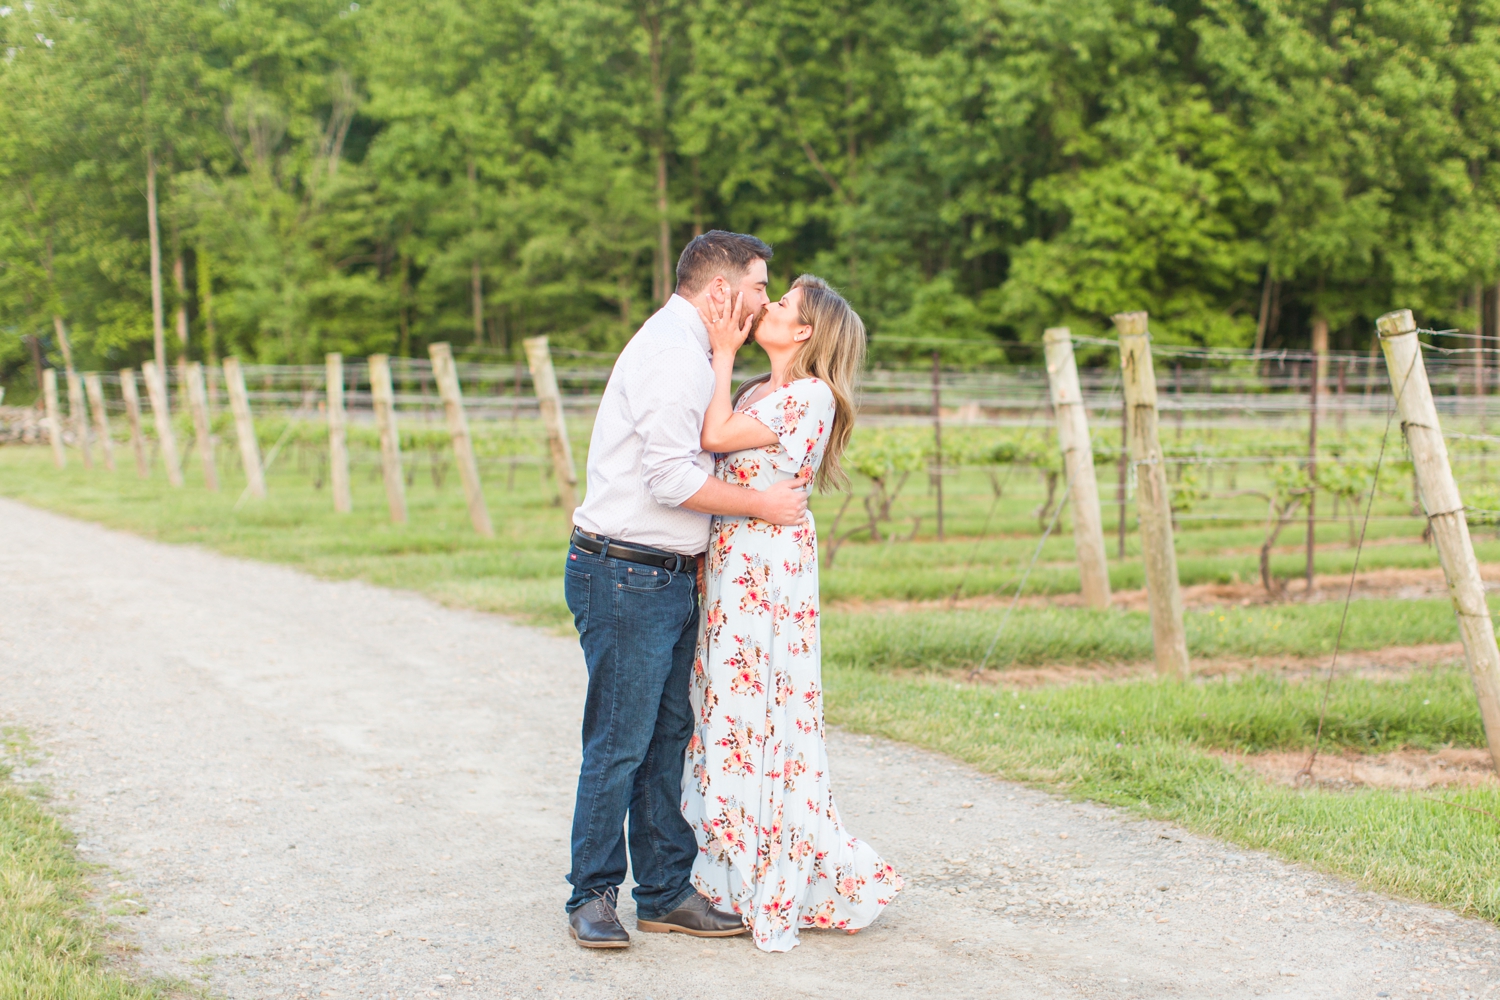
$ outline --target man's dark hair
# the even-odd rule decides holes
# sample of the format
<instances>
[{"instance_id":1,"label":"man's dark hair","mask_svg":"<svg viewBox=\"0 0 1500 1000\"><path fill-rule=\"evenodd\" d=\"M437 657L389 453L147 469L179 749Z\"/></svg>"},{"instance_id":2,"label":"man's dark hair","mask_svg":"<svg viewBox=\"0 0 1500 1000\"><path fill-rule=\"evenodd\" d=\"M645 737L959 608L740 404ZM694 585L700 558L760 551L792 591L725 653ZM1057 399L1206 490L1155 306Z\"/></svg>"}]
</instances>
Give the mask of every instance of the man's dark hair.
<instances>
[{"instance_id":1,"label":"man's dark hair","mask_svg":"<svg viewBox=\"0 0 1500 1000\"><path fill-rule=\"evenodd\" d=\"M718 230L711 230L691 240L683 250L676 265L677 291L686 297L700 293L716 275L722 275L729 279L742 276L756 259L770 261L773 256L773 248L755 236Z\"/></svg>"}]
</instances>

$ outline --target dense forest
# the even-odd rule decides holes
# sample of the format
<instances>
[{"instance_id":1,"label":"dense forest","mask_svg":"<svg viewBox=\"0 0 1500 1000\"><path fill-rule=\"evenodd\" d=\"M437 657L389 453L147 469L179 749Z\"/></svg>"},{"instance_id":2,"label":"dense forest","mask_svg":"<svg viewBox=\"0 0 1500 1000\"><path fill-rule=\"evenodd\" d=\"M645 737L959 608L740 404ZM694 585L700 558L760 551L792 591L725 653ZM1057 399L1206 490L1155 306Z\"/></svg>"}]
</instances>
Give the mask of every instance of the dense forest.
<instances>
[{"instance_id":1,"label":"dense forest","mask_svg":"<svg viewBox=\"0 0 1500 1000\"><path fill-rule=\"evenodd\" d=\"M1149 309L1159 340L1233 346L1306 344L1315 325L1331 331L1332 347L1367 347L1374 315L1401 304L1431 323L1471 327L1500 304L1500 0L407 0L15 0L0 9L0 378L29 398L34 358L58 365L65 330L79 368L120 367L157 353L295 363L332 351L420 354L436 339L495 356L537 332L572 350L615 350L670 289L672 264L686 239L709 227L754 232L776 246L775 281L809 269L842 286L869 321L876 360L891 364L940 346L954 365L1019 358L1054 323L1097 333L1116 310ZM153 297L152 256L160 256L161 293Z\"/></svg>"}]
</instances>

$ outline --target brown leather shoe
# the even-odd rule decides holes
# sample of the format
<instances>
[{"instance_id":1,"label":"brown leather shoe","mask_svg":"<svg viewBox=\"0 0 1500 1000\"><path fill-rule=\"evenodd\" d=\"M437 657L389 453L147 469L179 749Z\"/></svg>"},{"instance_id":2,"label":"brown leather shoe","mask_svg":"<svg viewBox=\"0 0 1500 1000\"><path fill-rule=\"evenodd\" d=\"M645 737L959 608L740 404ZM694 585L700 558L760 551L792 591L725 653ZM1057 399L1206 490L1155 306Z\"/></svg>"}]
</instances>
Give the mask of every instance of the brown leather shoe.
<instances>
[{"instance_id":1,"label":"brown leather shoe","mask_svg":"<svg viewBox=\"0 0 1500 1000\"><path fill-rule=\"evenodd\" d=\"M583 948L627 948L630 943L630 936L620 923L614 908L606 897L600 896L589 901L569 914L570 933Z\"/></svg>"},{"instance_id":2,"label":"brown leather shoe","mask_svg":"<svg viewBox=\"0 0 1500 1000\"><path fill-rule=\"evenodd\" d=\"M656 920L637 919L637 927L641 932L662 933L678 932L699 937L727 937L746 933L747 928L739 915L717 909L705 897L695 892L676 909Z\"/></svg>"}]
</instances>

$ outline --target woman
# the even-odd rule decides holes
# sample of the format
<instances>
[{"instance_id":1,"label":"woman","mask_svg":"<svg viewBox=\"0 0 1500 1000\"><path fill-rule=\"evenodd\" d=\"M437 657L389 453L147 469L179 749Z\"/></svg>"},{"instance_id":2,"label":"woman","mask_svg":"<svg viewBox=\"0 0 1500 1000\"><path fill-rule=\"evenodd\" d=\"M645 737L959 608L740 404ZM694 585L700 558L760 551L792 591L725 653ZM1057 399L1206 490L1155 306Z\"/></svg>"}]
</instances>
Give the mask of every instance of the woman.
<instances>
[{"instance_id":1,"label":"woman","mask_svg":"<svg viewBox=\"0 0 1500 1000\"><path fill-rule=\"evenodd\" d=\"M859 929L870 924L903 883L870 847L844 831L831 797L822 708L816 538L811 514L802 526L784 528L751 518L716 517L712 522L700 638L691 694L698 721L688 752L683 809L700 845L693 873L695 888L720 908L732 908L744 918L762 951L787 951L796 945L800 927ZM711 303L705 319L712 344L716 391L705 417L701 446L717 454L717 478L756 490L792 476L823 488L846 481L838 462L852 432L854 383L862 364L865 336L862 321L845 300L816 277L802 276L785 296L768 306L754 336L771 361L771 374L742 387L738 405L731 401L730 380L735 353L750 333L751 319L737 322L738 305Z\"/></svg>"}]
</instances>

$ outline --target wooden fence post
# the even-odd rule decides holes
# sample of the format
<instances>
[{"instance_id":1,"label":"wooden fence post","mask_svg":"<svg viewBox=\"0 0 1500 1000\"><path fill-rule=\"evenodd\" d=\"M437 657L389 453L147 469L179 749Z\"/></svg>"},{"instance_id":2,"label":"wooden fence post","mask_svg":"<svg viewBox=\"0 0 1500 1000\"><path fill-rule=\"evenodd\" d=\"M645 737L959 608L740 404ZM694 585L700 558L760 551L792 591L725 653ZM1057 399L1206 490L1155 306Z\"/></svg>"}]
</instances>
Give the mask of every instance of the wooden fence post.
<instances>
[{"instance_id":1,"label":"wooden fence post","mask_svg":"<svg viewBox=\"0 0 1500 1000\"><path fill-rule=\"evenodd\" d=\"M1122 313L1113 317L1119 334L1124 396L1128 414L1129 457L1137 472L1137 506L1157 671L1187 677L1191 670L1185 639L1184 612L1178 577L1172 527L1169 490L1159 437L1156 384L1150 349L1147 312Z\"/></svg>"},{"instance_id":2,"label":"wooden fence post","mask_svg":"<svg viewBox=\"0 0 1500 1000\"><path fill-rule=\"evenodd\" d=\"M1422 504L1437 547L1475 689L1492 758L1500 769L1500 654L1468 528L1465 509L1449 464L1448 453L1425 369L1412 312L1401 310L1384 315L1376 322L1403 429L1412 456Z\"/></svg>"},{"instance_id":3,"label":"wooden fence post","mask_svg":"<svg viewBox=\"0 0 1500 1000\"><path fill-rule=\"evenodd\" d=\"M153 415L153 419L170 484L176 487L183 486L183 475L169 409L165 371L157 366L154 361L144 361L141 366Z\"/></svg>"},{"instance_id":4,"label":"wooden fence post","mask_svg":"<svg viewBox=\"0 0 1500 1000\"><path fill-rule=\"evenodd\" d=\"M333 495L335 511L339 513L350 513L352 509L347 443L346 417L344 403L343 369L341 353L334 352L326 354L326 371L327 413L329 437L330 482Z\"/></svg>"},{"instance_id":5,"label":"wooden fence post","mask_svg":"<svg viewBox=\"0 0 1500 1000\"><path fill-rule=\"evenodd\" d=\"M460 386L450 344L442 342L429 345L429 354L432 361L434 376L443 401L446 419L465 493L472 526L482 537L493 537L494 533L481 487L476 460L464 410Z\"/></svg>"},{"instance_id":6,"label":"wooden fence post","mask_svg":"<svg viewBox=\"0 0 1500 1000\"><path fill-rule=\"evenodd\" d=\"M103 461L108 471L112 472L116 471L110 427L101 378L98 373L90 373L83 376L87 396L91 410L96 431L99 437Z\"/></svg>"},{"instance_id":7,"label":"wooden fence post","mask_svg":"<svg viewBox=\"0 0 1500 1000\"><path fill-rule=\"evenodd\" d=\"M546 336L526 338L524 344L542 417L547 433L561 505L570 517L577 506L577 474L566 429L564 413Z\"/></svg>"},{"instance_id":8,"label":"wooden fence post","mask_svg":"<svg viewBox=\"0 0 1500 1000\"><path fill-rule=\"evenodd\" d=\"M77 444L80 449L84 468L90 471L93 467L89 436L90 431L88 410L84 398L82 383L77 373L72 368L68 368L65 374L69 404L69 421L72 425Z\"/></svg>"},{"instance_id":9,"label":"wooden fence post","mask_svg":"<svg viewBox=\"0 0 1500 1000\"><path fill-rule=\"evenodd\" d=\"M1118 537L1117 550L1117 558L1123 562L1126 555L1128 479L1129 467L1129 409L1122 392L1121 409L1121 436L1120 457L1118 461L1118 480L1116 494L1118 510L1117 533Z\"/></svg>"},{"instance_id":10,"label":"wooden fence post","mask_svg":"<svg viewBox=\"0 0 1500 1000\"><path fill-rule=\"evenodd\" d=\"M125 404L128 423L131 435L131 442L139 478L145 479L149 477L149 464L142 430L140 405L135 373L132 369L127 368L120 371L122 394Z\"/></svg>"},{"instance_id":11,"label":"wooden fence post","mask_svg":"<svg viewBox=\"0 0 1500 1000\"><path fill-rule=\"evenodd\" d=\"M394 404L394 395L387 355L379 354L369 356L368 361L374 412L379 433L383 477L391 523L404 525L408 520L404 488L404 478Z\"/></svg>"},{"instance_id":12,"label":"wooden fence post","mask_svg":"<svg viewBox=\"0 0 1500 1000\"><path fill-rule=\"evenodd\" d=\"M1083 403L1069 328L1046 329L1044 336L1046 364L1057 421L1058 437L1070 490L1073 513L1075 552L1079 567L1082 593L1089 607L1103 609L1110 605L1111 597L1099 500L1087 414Z\"/></svg>"},{"instance_id":13,"label":"wooden fence post","mask_svg":"<svg viewBox=\"0 0 1500 1000\"><path fill-rule=\"evenodd\" d=\"M206 488L216 493L219 489L211 427L208 414L207 397L202 364L198 362L190 362L185 367L187 391L195 433L195 442L203 468Z\"/></svg>"},{"instance_id":14,"label":"wooden fence post","mask_svg":"<svg viewBox=\"0 0 1500 1000\"><path fill-rule=\"evenodd\" d=\"M46 368L43 372L43 390L49 430L49 439L56 467L60 470L66 468L66 457L62 437L62 423L59 406L56 373L55 368Z\"/></svg>"},{"instance_id":15,"label":"wooden fence post","mask_svg":"<svg viewBox=\"0 0 1500 1000\"><path fill-rule=\"evenodd\" d=\"M936 537L939 542L945 540L942 449L941 383L940 350L933 350L932 355L931 389L932 401L932 415L934 439L934 458L930 473L930 481L932 485L936 503Z\"/></svg>"},{"instance_id":16,"label":"wooden fence post","mask_svg":"<svg viewBox=\"0 0 1500 1000\"><path fill-rule=\"evenodd\" d=\"M267 493L263 468L242 370L237 357L227 357L222 364L236 430L236 435L249 493L256 498L264 498Z\"/></svg>"}]
</instances>

